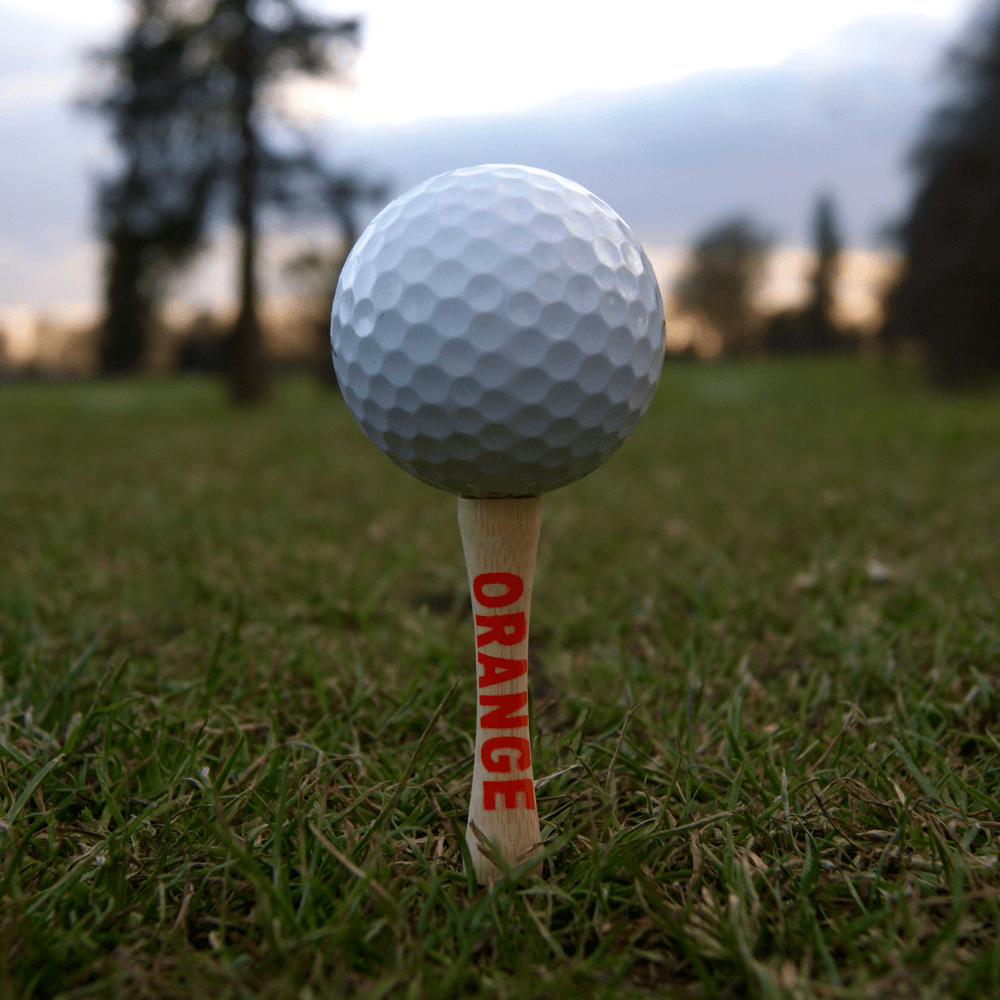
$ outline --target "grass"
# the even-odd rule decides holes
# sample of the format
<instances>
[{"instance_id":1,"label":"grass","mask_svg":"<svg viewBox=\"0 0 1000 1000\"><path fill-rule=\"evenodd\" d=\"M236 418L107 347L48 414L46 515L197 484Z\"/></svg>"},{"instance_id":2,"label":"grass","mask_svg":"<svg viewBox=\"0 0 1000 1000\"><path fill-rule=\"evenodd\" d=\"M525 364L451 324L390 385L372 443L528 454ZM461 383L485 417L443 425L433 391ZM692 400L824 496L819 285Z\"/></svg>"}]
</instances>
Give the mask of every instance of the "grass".
<instances>
[{"instance_id":1,"label":"grass","mask_svg":"<svg viewBox=\"0 0 1000 1000\"><path fill-rule=\"evenodd\" d=\"M532 723L546 859L544 878L477 888L464 872L461 846L473 761L472 627L453 500L404 476L366 442L339 401L298 380L282 382L270 407L251 413L228 410L219 385L199 380L3 387L0 394L0 995L7 997L377 998L528 997L977 998L1000 995L1000 742L1000 398L939 398L920 388L915 372L835 361L667 368L653 408L625 448L590 479L546 497L532 620Z\"/></svg>"}]
</instances>

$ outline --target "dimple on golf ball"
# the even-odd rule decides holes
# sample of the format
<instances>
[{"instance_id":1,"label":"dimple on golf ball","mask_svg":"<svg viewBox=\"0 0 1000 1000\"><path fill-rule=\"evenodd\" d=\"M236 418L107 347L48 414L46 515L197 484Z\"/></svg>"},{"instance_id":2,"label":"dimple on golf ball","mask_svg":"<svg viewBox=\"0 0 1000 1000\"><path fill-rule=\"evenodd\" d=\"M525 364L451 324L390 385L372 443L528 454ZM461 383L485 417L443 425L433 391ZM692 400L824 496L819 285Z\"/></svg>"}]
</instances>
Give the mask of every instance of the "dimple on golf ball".
<instances>
[{"instance_id":1,"label":"dimple on golf ball","mask_svg":"<svg viewBox=\"0 0 1000 1000\"><path fill-rule=\"evenodd\" d=\"M333 303L331 333L334 366L345 401L366 435L400 467L430 485L461 495L480 498L530 496L556 489L589 474L620 446L649 405L661 371L664 351L663 305L654 272L638 240L612 209L580 185L544 170L512 165L488 165L458 169L429 179L388 204L369 225L344 263Z\"/></svg>"}]
</instances>

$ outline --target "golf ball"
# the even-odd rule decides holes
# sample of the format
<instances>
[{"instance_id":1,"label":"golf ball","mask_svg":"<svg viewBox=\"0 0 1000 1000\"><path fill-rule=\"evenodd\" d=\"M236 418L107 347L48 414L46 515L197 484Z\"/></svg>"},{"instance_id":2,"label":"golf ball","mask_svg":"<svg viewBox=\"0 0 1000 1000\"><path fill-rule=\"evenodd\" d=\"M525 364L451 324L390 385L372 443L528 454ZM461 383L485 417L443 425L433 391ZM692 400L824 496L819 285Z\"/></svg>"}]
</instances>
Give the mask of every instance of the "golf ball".
<instances>
[{"instance_id":1,"label":"golf ball","mask_svg":"<svg viewBox=\"0 0 1000 1000\"><path fill-rule=\"evenodd\" d=\"M368 437L400 467L430 485L470 498L530 496L556 489L592 472L622 444L652 400L664 355L663 305L654 272L638 240L613 210L581 186L545 170L513 165L485 165L451 171L423 182L385 207L367 228L344 263L333 303L331 333L334 364L345 402Z\"/></svg>"}]
</instances>

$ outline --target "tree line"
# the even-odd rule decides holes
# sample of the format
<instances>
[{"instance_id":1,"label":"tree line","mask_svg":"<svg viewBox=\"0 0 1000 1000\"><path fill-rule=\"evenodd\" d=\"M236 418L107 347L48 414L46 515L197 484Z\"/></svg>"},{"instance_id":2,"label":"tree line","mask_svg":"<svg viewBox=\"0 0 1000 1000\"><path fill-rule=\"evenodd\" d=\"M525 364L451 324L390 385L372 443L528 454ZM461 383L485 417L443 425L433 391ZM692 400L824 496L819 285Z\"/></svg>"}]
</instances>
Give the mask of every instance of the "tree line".
<instances>
[{"instance_id":1,"label":"tree line","mask_svg":"<svg viewBox=\"0 0 1000 1000\"><path fill-rule=\"evenodd\" d=\"M810 292L803 306L783 310L772 316L761 316L754 302L767 275L773 237L749 216L739 216L714 226L695 242L688 264L673 290L676 307L711 328L719 337L722 352L731 357L767 353L827 353L849 350L853 343L849 332L839 328L835 316L835 284L841 263L843 245L832 196L825 193L816 198L813 220L815 262L809 281Z\"/></svg>"},{"instance_id":2,"label":"tree line","mask_svg":"<svg viewBox=\"0 0 1000 1000\"><path fill-rule=\"evenodd\" d=\"M224 373L235 403L256 403L267 395L268 369L260 310L260 245L265 229L293 219L324 220L329 241L301 255L291 268L318 304L313 326L324 380L335 385L326 342L329 304L341 262L358 234L362 209L388 199L387 182L332 168L308 137L272 111L267 96L274 86L294 75L337 79L361 43L359 19L309 15L293 0L134 0L131 26L117 45L95 54L103 86L85 105L108 122L121 165L97 190L98 229L106 249L103 280L105 311L99 346L100 369L108 376L142 370L172 283L222 230L238 236L238 304L235 320L221 337L194 339L183 348L180 361ZM917 192L895 235L904 262L898 279L885 295L880 343L889 354L902 344L922 344L932 379L941 385L960 386L1000 376L1000 238L1000 5L995 4L973 22L968 41L950 54L955 96L933 114L910 160ZM753 304L765 273L774 237L745 215L715 224L697 240L673 295L678 308L718 333L725 354L847 351L853 342L835 321L835 284L844 249L833 198L823 193L815 203L812 226L815 263L805 304L763 318Z\"/></svg>"},{"instance_id":3,"label":"tree line","mask_svg":"<svg viewBox=\"0 0 1000 1000\"><path fill-rule=\"evenodd\" d=\"M994 382L1000 377L1000 62L1000 5L993 4L976 15L969 27L968 40L951 51L948 60L955 95L932 114L908 162L917 184L909 210L893 234L902 258L900 273L883 298L884 319L877 340L885 354L916 344L926 355L927 373L936 385L956 388ZM807 305L764 320L754 313L753 300L771 243L765 232L749 219L739 218L713 228L696 243L689 267L675 291L680 306L711 324L721 335L725 351L737 355L751 349L777 351L800 350L829 351L847 346L833 316L833 285L841 248L831 199L822 197L817 203L813 226L816 263Z\"/></svg>"}]
</instances>

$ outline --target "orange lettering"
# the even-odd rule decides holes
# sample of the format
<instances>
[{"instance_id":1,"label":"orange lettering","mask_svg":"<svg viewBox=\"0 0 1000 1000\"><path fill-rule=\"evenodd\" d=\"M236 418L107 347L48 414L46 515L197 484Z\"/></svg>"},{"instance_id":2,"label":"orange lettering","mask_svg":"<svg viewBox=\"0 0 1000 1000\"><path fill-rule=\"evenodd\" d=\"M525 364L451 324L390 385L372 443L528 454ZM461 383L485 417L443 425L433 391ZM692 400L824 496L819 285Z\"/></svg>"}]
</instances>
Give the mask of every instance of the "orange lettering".
<instances>
[{"instance_id":1,"label":"orange lettering","mask_svg":"<svg viewBox=\"0 0 1000 1000\"><path fill-rule=\"evenodd\" d=\"M502 754L503 750L517 751L517 768L523 771L531 766L530 744L529 740L521 737L504 736L491 738L485 741L481 749L481 760L486 770L495 773L510 773L512 769L513 754ZM500 752L500 756L496 756L496 752Z\"/></svg>"},{"instance_id":2,"label":"orange lettering","mask_svg":"<svg viewBox=\"0 0 1000 1000\"><path fill-rule=\"evenodd\" d=\"M527 692L497 695L479 695L479 705L483 707L497 706L489 712L483 715L480 720L480 727L484 729L513 729L525 727L528 723L527 715L514 715L510 714L523 708L527 705L528 697Z\"/></svg>"},{"instance_id":3,"label":"orange lettering","mask_svg":"<svg viewBox=\"0 0 1000 1000\"><path fill-rule=\"evenodd\" d=\"M524 611L509 614L493 615L475 615L476 626L484 626L488 630L477 635L477 647L481 647L494 642L504 646L512 646L521 642L526 636L527 628Z\"/></svg>"},{"instance_id":4,"label":"orange lettering","mask_svg":"<svg viewBox=\"0 0 1000 1000\"><path fill-rule=\"evenodd\" d=\"M527 660L519 660L505 659L482 653L478 653L478 661L485 669L484 673L479 677L478 684L480 688L492 686L524 675L527 671Z\"/></svg>"},{"instance_id":5,"label":"orange lettering","mask_svg":"<svg viewBox=\"0 0 1000 1000\"><path fill-rule=\"evenodd\" d=\"M523 595L524 587L522 579L513 573L503 572L478 574L473 581L473 592L476 600L485 607L492 608L506 607L516 602ZM499 595L487 595L483 588L490 585L506 587L506 592Z\"/></svg>"},{"instance_id":6,"label":"orange lettering","mask_svg":"<svg viewBox=\"0 0 1000 1000\"><path fill-rule=\"evenodd\" d=\"M491 811L496 809L496 797L498 793L502 797L506 809L517 808L518 792L523 793L526 808L532 810L536 808L534 795L533 782L530 778L500 781L483 781L484 810Z\"/></svg>"}]
</instances>

